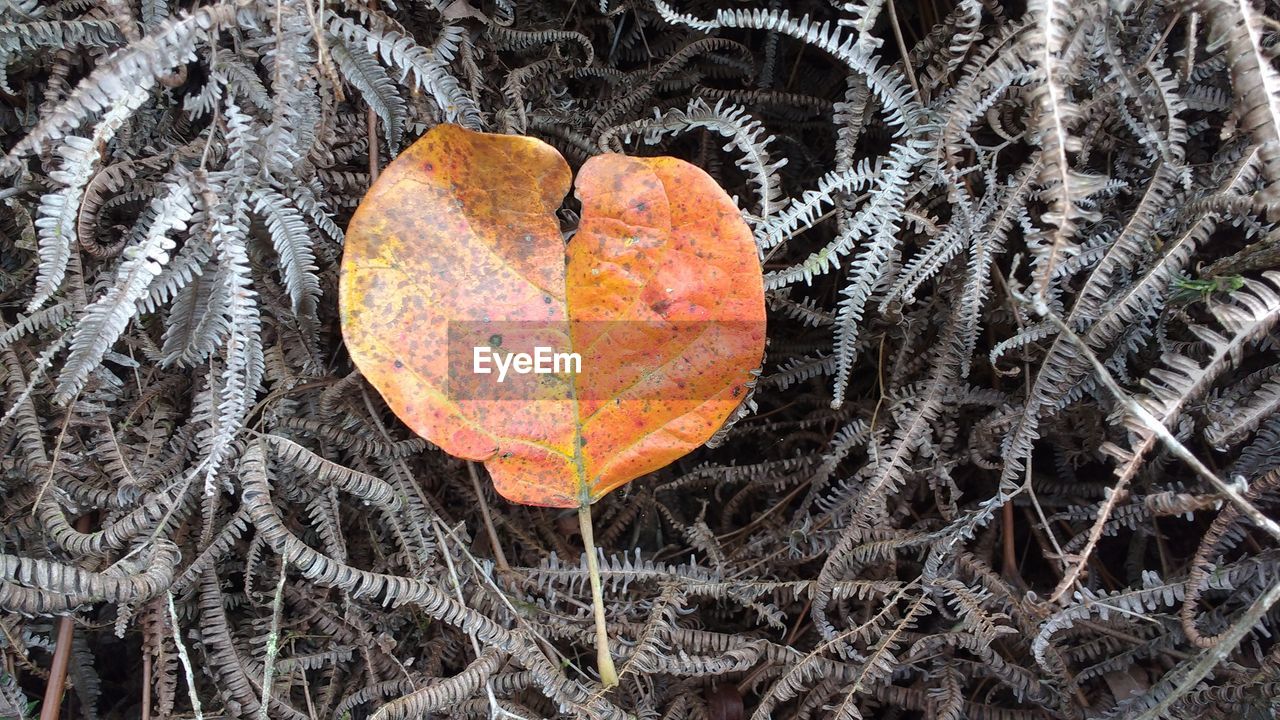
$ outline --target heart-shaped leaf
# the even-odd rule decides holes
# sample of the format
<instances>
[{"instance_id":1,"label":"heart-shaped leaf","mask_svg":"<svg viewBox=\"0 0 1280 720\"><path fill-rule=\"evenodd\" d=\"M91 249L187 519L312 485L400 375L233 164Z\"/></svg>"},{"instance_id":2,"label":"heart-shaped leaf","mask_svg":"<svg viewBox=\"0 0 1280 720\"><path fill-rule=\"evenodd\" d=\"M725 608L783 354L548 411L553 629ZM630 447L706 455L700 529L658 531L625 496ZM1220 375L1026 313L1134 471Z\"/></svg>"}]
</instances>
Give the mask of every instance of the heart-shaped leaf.
<instances>
[{"instance_id":1,"label":"heart-shaped leaf","mask_svg":"<svg viewBox=\"0 0 1280 720\"><path fill-rule=\"evenodd\" d=\"M440 124L391 162L360 204L347 230L340 293L343 335L353 360L401 419L416 432L455 456L484 462L501 494L518 503L568 508L585 506L622 484L664 466L708 440L744 398L765 347L763 281L752 236L731 199L703 170L675 158L635 158L611 153L593 157L581 168L575 185L582 212L577 231L566 244L556 212L570 187L571 169L554 148L534 138L474 132ZM517 375L518 355L541 347L580 356L578 363ZM497 363L507 356L511 376L499 381Z\"/></svg>"}]
</instances>

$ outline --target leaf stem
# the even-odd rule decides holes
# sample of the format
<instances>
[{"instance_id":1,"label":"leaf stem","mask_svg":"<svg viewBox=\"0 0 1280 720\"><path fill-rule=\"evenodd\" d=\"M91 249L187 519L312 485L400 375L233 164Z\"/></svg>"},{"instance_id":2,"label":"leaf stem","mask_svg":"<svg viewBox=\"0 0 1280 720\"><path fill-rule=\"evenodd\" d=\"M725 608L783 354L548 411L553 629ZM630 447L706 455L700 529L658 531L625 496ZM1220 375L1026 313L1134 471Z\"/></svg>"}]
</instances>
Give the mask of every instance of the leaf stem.
<instances>
[{"instance_id":1,"label":"leaf stem","mask_svg":"<svg viewBox=\"0 0 1280 720\"><path fill-rule=\"evenodd\" d=\"M618 685L618 676L610 652L605 616L601 578L595 549L590 504L585 503L578 508L580 529L587 558L590 582L592 591L596 630L597 666L602 683L606 688Z\"/></svg>"}]
</instances>

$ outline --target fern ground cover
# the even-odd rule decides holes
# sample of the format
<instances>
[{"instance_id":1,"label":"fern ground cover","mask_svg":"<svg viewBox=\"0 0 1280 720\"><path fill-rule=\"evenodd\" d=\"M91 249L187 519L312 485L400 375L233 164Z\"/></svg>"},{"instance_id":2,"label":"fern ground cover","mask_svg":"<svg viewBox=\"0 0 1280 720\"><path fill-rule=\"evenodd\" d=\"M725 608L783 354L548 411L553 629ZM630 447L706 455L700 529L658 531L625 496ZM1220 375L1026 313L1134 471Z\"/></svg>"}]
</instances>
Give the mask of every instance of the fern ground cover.
<instances>
[{"instance_id":1,"label":"fern ground cover","mask_svg":"<svg viewBox=\"0 0 1280 720\"><path fill-rule=\"evenodd\" d=\"M1280 76L1275 65L1280 9L1258 0L1062 2L707 2L703 0L8 1L0 15L0 718L860 718L1268 718L1280 711L1280 511ZM768 332L763 369L736 413L705 447L598 500L594 536L618 685L606 688L594 670L595 617L575 511L516 506L495 493L482 465L453 458L411 433L358 371L342 341L337 288L346 227L369 186L398 153L440 123L544 140L576 170L600 153L679 157L704 170L735 199L763 267ZM576 228L581 207L560 208L562 229Z\"/></svg>"}]
</instances>

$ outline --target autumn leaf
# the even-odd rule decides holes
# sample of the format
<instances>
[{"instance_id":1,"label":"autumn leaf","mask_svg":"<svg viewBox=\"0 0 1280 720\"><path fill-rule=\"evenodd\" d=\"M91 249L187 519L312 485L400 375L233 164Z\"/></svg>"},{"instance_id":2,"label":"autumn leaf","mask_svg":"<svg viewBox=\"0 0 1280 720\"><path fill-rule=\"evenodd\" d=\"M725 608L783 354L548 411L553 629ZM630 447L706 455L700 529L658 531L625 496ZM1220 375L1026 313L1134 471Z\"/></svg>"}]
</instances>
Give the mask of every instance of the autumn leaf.
<instances>
[{"instance_id":1,"label":"autumn leaf","mask_svg":"<svg viewBox=\"0 0 1280 720\"><path fill-rule=\"evenodd\" d=\"M582 166L575 185L582 215L576 232L566 245L556 213L569 189L571 170L556 150L535 138L478 133L444 124L430 131L389 165L361 202L347 230L340 286L343 336L355 363L401 419L419 434L456 456L485 463L500 494L517 503L578 509L594 602L599 673L605 687L619 684L609 646L589 505L611 490L669 463L705 442L743 401L764 347L763 280L752 237L731 199L704 171L675 158L635 158L613 154L595 156ZM545 372L527 372L544 353L554 359Z\"/></svg>"},{"instance_id":2,"label":"autumn leaf","mask_svg":"<svg viewBox=\"0 0 1280 720\"><path fill-rule=\"evenodd\" d=\"M753 239L732 200L705 172L679 159L599 155L584 163L574 184L582 219L567 245L556 213L570 188L571 168L554 148L534 138L474 132L440 124L392 161L363 199L347 230L340 290L343 335L353 360L398 416L416 432L455 456L484 462L500 494L517 503L567 508L586 506L617 487L664 466L707 441L741 402L762 358L764 339L763 281ZM498 383L496 373L472 373L475 346L492 358L541 346L580 355L580 372L525 375Z\"/></svg>"}]
</instances>

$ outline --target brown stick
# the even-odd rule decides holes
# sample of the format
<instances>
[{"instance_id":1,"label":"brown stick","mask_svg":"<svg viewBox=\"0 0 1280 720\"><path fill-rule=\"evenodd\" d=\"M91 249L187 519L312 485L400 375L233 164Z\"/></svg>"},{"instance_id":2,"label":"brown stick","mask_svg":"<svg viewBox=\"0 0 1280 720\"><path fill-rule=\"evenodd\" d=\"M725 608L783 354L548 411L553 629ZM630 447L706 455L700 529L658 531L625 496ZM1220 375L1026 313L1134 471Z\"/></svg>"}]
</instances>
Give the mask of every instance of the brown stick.
<instances>
[{"instance_id":1,"label":"brown stick","mask_svg":"<svg viewBox=\"0 0 1280 720\"><path fill-rule=\"evenodd\" d=\"M65 682L67 675L72 643L73 619L69 616L63 616L58 620L56 639L56 645L49 678L41 707L40 720L57 720L60 713Z\"/></svg>"},{"instance_id":2,"label":"brown stick","mask_svg":"<svg viewBox=\"0 0 1280 720\"><path fill-rule=\"evenodd\" d=\"M141 716L141 720L150 720L151 708L151 675L152 671L150 654L147 650L144 642L143 653L143 668L142 697L141 701L142 707Z\"/></svg>"},{"instance_id":3,"label":"brown stick","mask_svg":"<svg viewBox=\"0 0 1280 720\"><path fill-rule=\"evenodd\" d=\"M1012 502L1006 502L1002 509L1003 568L1005 576L1010 579L1015 579L1019 577L1019 571L1016 556L1015 536L1014 532L1015 520Z\"/></svg>"},{"instance_id":4,"label":"brown stick","mask_svg":"<svg viewBox=\"0 0 1280 720\"><path fill-rule=\"evenodd\" d=\"M59 618L57 629L53 659L43 701L41 707L40 720L57 720L60 713L71 652L74 627L74 618L68 615ZM87 514L77 520L76 529L83 534L91 529L91 517Z\"/></svg>"}]
</instances>

